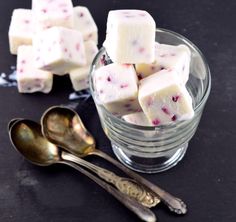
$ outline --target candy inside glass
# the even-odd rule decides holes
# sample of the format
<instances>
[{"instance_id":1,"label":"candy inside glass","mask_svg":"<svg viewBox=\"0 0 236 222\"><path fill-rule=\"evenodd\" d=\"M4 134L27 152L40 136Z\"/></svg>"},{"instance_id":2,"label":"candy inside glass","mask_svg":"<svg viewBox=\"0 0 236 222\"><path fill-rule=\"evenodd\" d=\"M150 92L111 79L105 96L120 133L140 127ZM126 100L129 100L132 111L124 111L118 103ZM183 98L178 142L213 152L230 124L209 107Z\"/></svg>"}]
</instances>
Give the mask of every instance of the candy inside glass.
<instances>
[{"instance_id":1,"label":"candy inside glass","mask_svg":"<svg viewBox=\"0 0 236 222\"><path fill-rule=\"evenodd\" d=\"M156 29L156 41L162 44L167 44L174 45L185 44L190 48L191 52L190 76L186 86L193 100L193 105L195 113L194 117L190 120L177 122L170 125L154 127L148 127L134 125L126 122L122 119L115 116L105 109L103 105L99 101L95 90L93 78L95 70L102 66L109 64L111 62L104 48L101 48L94 60L91 68L90 77L90 89L97 108L100 120L104 131L111 142L112 148L115 154L120 161L128 167L136 171L147 173L154 173L164 171L174 166L184 157L190 140L196 132L204 107L209 95L211 86L211 77L209 68L205 58L198 48L186 38L178 34L168 30L162 29Z\"/></svg>"}]
</instances>

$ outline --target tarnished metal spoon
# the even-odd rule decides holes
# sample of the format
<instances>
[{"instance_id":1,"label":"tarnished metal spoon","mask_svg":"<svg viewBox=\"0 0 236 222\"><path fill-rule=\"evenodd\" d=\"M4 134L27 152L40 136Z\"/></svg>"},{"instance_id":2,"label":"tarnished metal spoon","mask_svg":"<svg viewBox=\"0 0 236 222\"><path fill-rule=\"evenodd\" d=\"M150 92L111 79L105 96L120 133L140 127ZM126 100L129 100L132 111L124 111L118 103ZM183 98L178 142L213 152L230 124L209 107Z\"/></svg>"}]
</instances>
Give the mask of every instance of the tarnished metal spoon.
<instances>
[{"instance_id":1,"label":"tarnished metal spoon","mask_svg":"<svg viewBox=\"0 0 236 222\"><path fill-rule=\"evenodd\" d=\"M77 164L73 163L73 159L69 158L72 155L62 150L52 143L47 140L42 134L40 124L34 122L29 120L14 120L9 123L10 130L9 135L11 141L16 150L20 152L27 160L34 164L42 166L47 166L58 163L69 165L79 171L83 174L87 176L111 194L133 212L141 219L148 222L155 222L156 218L152 211L145 207L141 204L132 198L120 192L116 189L102 180L98 178L89 172L78 166Z\"/></svg>"},{"instance_id":2,"label":"tarnished metal spoon","mask_svg":"<svg viewBox=\"0 0 236 222\"><path fill-rule=\"evenodd\" d=\"M175 197L131 170L124 166L120 163L105 153L97 149L96 150L95 141L92 135L87 131L82 122L78 114L73 110L69 108L60 106L54 106L45 111L41 118L42 130L44 136L51 142L80 157L84 157L90 155L96 155L101 157L105 159L116 166L128 175L139 183L145 186L149 189L155 194L168 206L170 210L178 214L185 214L187 210L186 204L180 199Z\"/></svg>"},{"instance_id":3,"label":"tarnished metal spoon","mask_svg":"<svg viewBox=\"0 0 236 222\"><path fill-rule=\"evenodd\" d=\"M160 199L158 197L148 190L143 186L137 183L135 180L128 178L118 176L114 173L101 167L97 166L74 155L66 152L62 152L62 158L66 160L74 162L88 169L99 176L101 178L107 182L110 183L115 186L118 190L127 195L133 198L139 202L144 206L148 207L149 208L153 207L160 203ZM11 120L8 125L8 129L10 130L13 124L17 121L22 120L23 123L28 122L32 122L30 123L34 122L29 120L17 118Z\"/></svg>"}]
</instances>

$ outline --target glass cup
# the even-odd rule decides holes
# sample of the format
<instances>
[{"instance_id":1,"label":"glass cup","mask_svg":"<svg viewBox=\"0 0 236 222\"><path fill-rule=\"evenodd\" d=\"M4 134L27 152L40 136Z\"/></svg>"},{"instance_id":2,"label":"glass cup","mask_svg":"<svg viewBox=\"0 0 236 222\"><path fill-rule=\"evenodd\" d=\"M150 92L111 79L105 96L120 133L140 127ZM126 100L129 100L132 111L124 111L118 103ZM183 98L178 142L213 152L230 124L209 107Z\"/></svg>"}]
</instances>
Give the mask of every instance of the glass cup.
<instances>
[{"instance_id":1,"label":"glass cup","mask_svg":"<svg viewBox=\"0 0 236 222\"><path fill-rule=\"evenodd\" d=\"M174 166L184 157L190 140L196 132L204 107L209 95L211 86L211 77L209 68L205 58L198 48L186 38L174 32L163 29L156 29L156 41L162 44L167 44L174 45L185 44L190 48L192 55L191 54L190 76L186 86L193 100L193 105L195 113L194 117L192 119L173 123L169 125L153 127L149 126L140 126L131 124L116 116L107 111L97 98L93 79L95 70L102 66L111 63L104 48L101 48L94 60L91 68L90 77L90 89L97 108L101 123L104 131L111 142L112 148L118 159L125 165L133 170L145 173L154 173L164 171Z\"/></svg>"}]
</instances>

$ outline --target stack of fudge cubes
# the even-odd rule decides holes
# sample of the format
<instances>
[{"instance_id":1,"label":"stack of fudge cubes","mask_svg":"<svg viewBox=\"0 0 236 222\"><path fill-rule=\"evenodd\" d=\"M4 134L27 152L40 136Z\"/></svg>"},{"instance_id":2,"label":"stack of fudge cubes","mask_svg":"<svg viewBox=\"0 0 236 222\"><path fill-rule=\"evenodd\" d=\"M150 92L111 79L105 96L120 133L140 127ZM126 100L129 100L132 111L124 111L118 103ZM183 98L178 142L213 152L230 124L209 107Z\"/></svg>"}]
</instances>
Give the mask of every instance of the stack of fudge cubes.
<instances>
[{"instance_id":1,"label":"stack of fudge cubes","mask_svg":"<svg viewBox=\"0 0 236 222\"><path fill-rule=\"evenodd\" d=\"M89 68L94 58L98 51L97 45L98 41L98 32L97 27L89 11L86 7L81 6L73 7L72 0L32 0L32 9L15 9L13 12L9 32L10 53L17 55L17 79L19 92L24 93L42 92L47 94L51 91L53 83L53 74L62 76L69 73L73 87L76 91L85 89L89 86L88 82Z\"/></svg>"},{"instance_id":2,"label":"stack of fudge cubes","mask_svg":"<svg viewBox=\"0 0 236 222\"><path fill-rule=\"evenodd\" d=\"M109 12L107 22L107 31L104 46L108 55L113 63L98 68L94 73L94 80L95 89L99 102L110 112L114 115L121 117L126 121L133 124L145 126L159 126L173 123L183 120L191 119L194 114L192 103L192 99L185 86L189 76L191 53L189 48L184 45L168 45L155 42L156 29L156 25L154 20L148 12L141 10L114 10Z\"/></svg>"}]
</instances>

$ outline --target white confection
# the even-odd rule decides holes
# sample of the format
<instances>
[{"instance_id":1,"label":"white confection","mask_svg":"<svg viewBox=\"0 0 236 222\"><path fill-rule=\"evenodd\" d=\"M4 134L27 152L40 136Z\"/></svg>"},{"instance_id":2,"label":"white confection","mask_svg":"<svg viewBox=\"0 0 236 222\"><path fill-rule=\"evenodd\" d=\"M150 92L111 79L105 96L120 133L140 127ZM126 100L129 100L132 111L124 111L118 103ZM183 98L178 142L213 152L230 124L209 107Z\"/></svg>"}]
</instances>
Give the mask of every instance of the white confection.
<instances>
[{"instance_id":1,"label":"white confection","mask_svg":"<svg viewBox=\"0 0 236 222\"><path fill-rule=\"evenodd\" d=\"M35 55L35 61L36 67L46 71L50 71L58 75L63 75L69 72L73 69L80 67L86 64L85 52L83 39L81 33L77 31L61 27L54 27L43 31L33 38L33 43Z\"/></svg>"},{"instance_id":2,"label":"white confection","mask_svg":"<svg viewBox=\"0 0 236 222\"><path fill-rule=\"evenodd\" d=\"M155 58L155 33L156 25L154 20L148 12L140 10L115 10L109 12L108 16L107 25L107 32L106 39L104 45L108 54L113 62L120 63L127 63L131 64L144 63L152 63Z\"/></svg>"},{"instance_id":3,"label":"white confection","mask_svg":"<svg viewBox=\"0 0 236 222\"><path fill-rule=\"evenodd\" d=\"M95 22L90 12L87 7L79 6L75 7L74 8L74 19L75 29L79 30L82 33L84 40L85 41L91 40L94 41L97 45L98 41L98 30Z\"/></svg>"},{"instance_id":4,"label":"white confection","mask_svg":"<svg viewBox=\"0 0 236 222\"><path fill-rule=\"evenodd\" d=\"M74 90L77 91L83 90L89 88L89 75L90 67L83 67L71 71L69 75L73 86Z\"/></svg>"},{"instance_id":5,"label":"white confection","mask_svg":"<svg viewBox=\"0 0 236 222\"><path fill-rule=\"evenodd\" d=\"M140 111L140 106L137 99L138 93L138 89L137 82L138 82L135 70L132 65L118 64L113 63L102 67L96 70L94 74L94 83L98 101L104 105L108 111L109 111L113 114L118 116L136 112Z\"/></svg>"},{"instance_id":6,"label":"white confection","mask_svg":"<svg viewBox=\"0 0 236 222\"><path fill-rule=\"evenodd\" d=\"M177 71L163 70L143 79L140 82L139 93L138 98L143 111L149 120L154 126L163 125L175 122L175 121L191 119L194 115L194 111L192 105L192 99L187 90L178 77Z\"/></svg>"},{"instance_id":7,"label":"white confection","mask_svg":"<svg viewBox=\"0 0 236 222\"><path fill-rule=\"evenodd\" d=\"M191 53L190 49L186 46L184 45L180 45L176 46L163 44L156 43L155 48L155 62L150 64L136 64L136 70L140 78L144 78L152 74L164 69L171 69L177 71L184 84L188 81L190 67Z\"/></svg>"},{"instance_id":8,"label":"white confection","mask_svg":"<svg viewBox=\"0 0 236 222\"><path fill-rule=\"evenodd\" d=\"M85 67L78 68L71 71L70 73L70 77L74 90L78 91L81 90L88 88L89 88L89 81L88 79L89 75L90 67L94 58L98 51L98 49L94 41L88 41L84 43L85 48L86 60L87 62Z\"/></svg>"},{"instance_id":9,"label":"white confection","mask_svg":"<svg viewBox=\"0 0 236 222\"><path fill-rule=\"evenodd\" d=\"M39 92L48 93L51 91L53 82L53 74L49 72L43 71L35 68L33 64L33 50L32 46L20 46L18 50L17 65L17 72L16 76L18 85L18 89L20 93L28 93Z\"/></svg>"},{"instance_id":10,"label":"white confection","mask_svg":"<svg viewBox=\"0 0 236 222\"><path fill-rule=\"evenodd\" d=\"M146 116L143 112L137 112L135 113L129 114L122 117L126 122L137 125L144 126L152 126L152 125L149 121Z\"/></svg>"},{"instance_id":11,"label":"white confection","mask_svg":"<svg viewBox=\"0 0 236 222\"><path fill-rule=\"evenodd\" d=\"M32 0L32 8L34 16L33 15L34 24L36 31L41 31L45 29L47 29L54 26L60 26L68 28L73 28L74 24L74 16L73 5L71 0Z\"/></svg>"},{"instance_id":12,"label":"white confection","mask_svg":"<svg viewBox=\"0 0 236 222\"><path fill-rule=\"evenodd\" d=\"M11 22L8 35L9 35L9 39L10 51L13 54L17 54L18 47L22 45L31 45L32 43L33 30L32 21L32 11L27 9L15 9L12 15Z\"/></svg>"}]
</instances>

